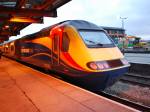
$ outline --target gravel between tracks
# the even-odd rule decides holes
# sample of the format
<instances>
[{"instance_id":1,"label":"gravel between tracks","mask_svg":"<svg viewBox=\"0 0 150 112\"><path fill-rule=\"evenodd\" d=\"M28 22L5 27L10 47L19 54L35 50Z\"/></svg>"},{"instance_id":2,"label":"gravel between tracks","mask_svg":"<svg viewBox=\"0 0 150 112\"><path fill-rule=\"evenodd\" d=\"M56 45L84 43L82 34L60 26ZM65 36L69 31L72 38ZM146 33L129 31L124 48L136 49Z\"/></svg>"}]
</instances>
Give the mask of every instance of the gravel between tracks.
<instances>
[{"instance_id":1,"label":"gravel between tracks","mask_svg":"<svg viewBox=\"0 0 150 112\"><path fill-rule=\"evenodd\" d=\"M137 102L139 103L150 107L150 87L141 87L137 85L133 85L125 83L119 81L117 82L112 86L106 89L105 88L105 92L110 93L117 96L127 99L131 101Z\"/></svg>"}]
</instances>

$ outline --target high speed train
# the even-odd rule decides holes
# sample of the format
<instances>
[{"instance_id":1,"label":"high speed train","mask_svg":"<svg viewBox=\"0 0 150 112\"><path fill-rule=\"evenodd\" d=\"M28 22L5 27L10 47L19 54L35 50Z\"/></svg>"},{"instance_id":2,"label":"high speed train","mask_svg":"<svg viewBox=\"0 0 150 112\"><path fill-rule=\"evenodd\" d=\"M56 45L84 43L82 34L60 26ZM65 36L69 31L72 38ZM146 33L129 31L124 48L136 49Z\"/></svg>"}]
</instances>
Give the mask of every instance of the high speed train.
<instances>
[{"instance_id":1,"label":"high speed train","mask_svg":"<svg viewBox=\"0 0 150 112\"><path fill-rule=\"evenodd\" d=\"M126 72L127 72L130 65L125 59L120 50L116 46L112 40L102 28L92 23L82 20L67 20L43 29L36 33L28 35L16 40L3 45L2 48L4 55L21 61L41 67L48 70L54 71L69 77L76 80L82 85L86 86L92 90L103 90L107 87L111 85L118 79Z\"/></svg>"}]
</instances>

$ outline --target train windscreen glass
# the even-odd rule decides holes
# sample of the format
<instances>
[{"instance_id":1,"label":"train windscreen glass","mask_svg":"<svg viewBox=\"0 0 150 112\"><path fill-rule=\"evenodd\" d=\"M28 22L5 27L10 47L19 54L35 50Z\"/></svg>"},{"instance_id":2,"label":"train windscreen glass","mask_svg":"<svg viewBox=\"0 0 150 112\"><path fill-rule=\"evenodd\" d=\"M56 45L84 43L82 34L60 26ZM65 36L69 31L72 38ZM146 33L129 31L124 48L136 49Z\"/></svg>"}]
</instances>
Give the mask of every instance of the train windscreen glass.
<instances>
[{"instance_id":1,"label":"train windscreen glass","mask_svg":"<svg viewBox=\"0 0 150 112\"><path fill-rule=\"evenodd\" d=\"M89 47L113 47L114 45L114 44L110 38L102 31L96 31L84 30L80 30L79 32L86 45Z\"/></svg>"}]
</instances>

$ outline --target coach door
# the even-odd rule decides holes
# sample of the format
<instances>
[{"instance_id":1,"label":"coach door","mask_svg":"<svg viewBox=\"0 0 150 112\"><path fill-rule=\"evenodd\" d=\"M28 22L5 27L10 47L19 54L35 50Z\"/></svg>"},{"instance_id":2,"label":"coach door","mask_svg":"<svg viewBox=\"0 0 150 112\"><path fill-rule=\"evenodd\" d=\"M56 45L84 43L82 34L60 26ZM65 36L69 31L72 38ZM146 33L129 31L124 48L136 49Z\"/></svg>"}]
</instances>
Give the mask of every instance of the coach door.
<instances>
[{"instance_id":1,"label":"coach door","mask_svg":"<svg viewBox=\"0 0 150 112\"><path fill-rule=\"evenodd\" d=\"M52 66L55 67L59 65L59 60L60 62L59 58L60 54L60 50L59 47L60 49L59 44L59 35L55 34L53 38L52 45L52 52L53 50L52 55Z\"/></svg>"}]
</instances>

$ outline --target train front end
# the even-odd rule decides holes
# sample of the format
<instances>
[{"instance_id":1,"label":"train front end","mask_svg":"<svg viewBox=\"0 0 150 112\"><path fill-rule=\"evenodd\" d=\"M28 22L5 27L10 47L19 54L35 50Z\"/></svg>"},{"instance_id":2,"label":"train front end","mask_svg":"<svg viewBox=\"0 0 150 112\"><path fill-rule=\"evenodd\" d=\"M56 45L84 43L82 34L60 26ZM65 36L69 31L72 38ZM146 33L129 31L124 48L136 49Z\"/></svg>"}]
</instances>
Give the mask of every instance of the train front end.
<instances>
[{"instance_id":1,"label":"train front end","mask_svg":"<svg viewBox=\"0 0 150 112\"><path fill-rule=\"evenodd\" d=\"M78 22L77 25L75 23L75 28L71 26L67 27L66 27L64 31L67 32L68 37L70 38L69 49L67 53L68 55L69 53L69 58L71 59L70 64L72 69L68 70L68 74L73 76L74 77L79 80L80 84L94 91L100 90L104 90L106 87L110 86L115 82L124 74L127 72L130 65L124 57L123 55L118 48L104 30L93 24L92 24L82 21L83 22ZM83 28L79 27L78 29L78 25L83 26ZM73 62L71 65L71 60Z\"/></svg>"},{"instance_id":2,"label":"train front end","mask_svg":"<svg viewBox=\"0 0 150 112\"><path fill-rule=\"evenodd\" d=\"M94 30L88 31L90 30L83 30L79 31L80 35L83 40L85 45L86 45L88 54L89 54L89 62L86 63L87 69L92 72L93 72L93 79L95 83L95 84L102 81L103 83L102 89L106 88L106 87L110 86L115 82L123 75L127 72L130 65L124 57L120 51L115 45L111 39L104 31ZM101 81L95 82L98 80L98 76L99 76L102 75L103 77ZM90 75L89 77L91 77ZM106 82L103 82L104 81Z\"/></svg>"}]
</instances>

